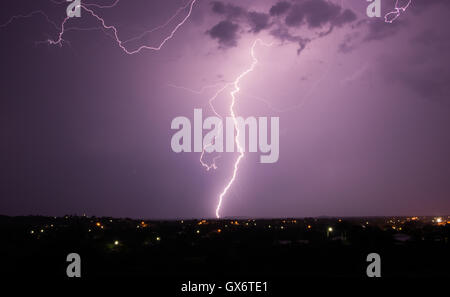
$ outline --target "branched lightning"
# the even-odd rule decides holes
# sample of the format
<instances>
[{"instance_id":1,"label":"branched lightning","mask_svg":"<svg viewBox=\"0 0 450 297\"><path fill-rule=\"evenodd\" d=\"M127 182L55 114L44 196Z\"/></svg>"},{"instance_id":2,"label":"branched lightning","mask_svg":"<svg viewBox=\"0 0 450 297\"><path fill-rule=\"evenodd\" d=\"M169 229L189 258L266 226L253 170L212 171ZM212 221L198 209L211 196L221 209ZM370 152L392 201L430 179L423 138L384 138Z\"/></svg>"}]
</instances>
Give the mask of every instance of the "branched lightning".
<instances>
[{"instance_id":1,"label":"branched lightning","mask_svg":"<svg viewBox=\"0 0 450 297\"><path fill-rule=\"evenodd\" d=\"M202 166L208 171L212 169L217 169L218 167L216 164L216 160L221 157L220 156L220 155L213 158L212 163L208 164L204 161L203 160L206 150L206 148L213 145L213 143L210 143L203 146L203 149L199 160ZM218 113L214 107L213 102L219 95L220 94L231 85L231 83L227 83L221 87L209 100L208 102L209 104L211 109L215 115L222 119L222 116ZM222 123L219 127L219 135L215 136L217 137L221 137L220 132L221 130L222 132Z\"/></svg>"},{"instance_id":2,"label":"branched lightning","mask_svg":"<svg viewBox=\"0 0 450 297\"><path fill-rule=\"evenodd\" d=\"M231 98L231 102L229 107L229 111L234 124L234 129L236 130L235 141L239 155L234 163L231 177L218 197L218 202L215 213L217 218L220 218L220 211L224 197L227 193L236 179L240 163L244 157L244 149L239 141L239 137L240 133L236 113L234 108L237 100L236 96L240 91L240 84L241 80L255 69L258 63L258 60L255 55L255 49L258 44L261 44L265 46L270 46L273 44L265 44L262 40L258 39L253 42L253 43L250 49L250 53L252 60L250 67L237 76L233 82L224 83L223 85L217 84L205 86L199 90L195 90L170 84L168 86L179 89L188 91L197 94L203 93L206 89L220 87L209 100L208 102L214 114L222 119L222 116L215 110L213 102L217 99L218 96L228 88L232 87L230 94ZM213 160L211 164L206 163L203 159L207 148L213 144L209 143L204 145L200 158L201 165L208 171L212 169L217 169L216 161L220 156L216 156ZM221 125L219 128L219 134L222 129ZM220 134L215 137L221 137Z\"/></svg>"},{"instance_id":3,"label":"branched lightning","mask_svg":"<svg viewBox=\"0 0 450 297\"><path fill-rule=\"evenodd\" d=\"M118 31L116 27L112 25L107 25L104 19L87 6L89 5L81 4L80 7L98 20L101 24L104 29L112 30L113 32L114 38L119 47L127 54L129 55L138 53L144 49L158 51L164 46L166 42L173 38L178 29L188 20L192 12L193 7L197 0L192 0L189 4L189 10L187 14L180 23L178 23L168 36L163 39L161 43L157 46L153 46L143 45L134 50L128 50L123 44L130 41L133 39L122 41L119 37ZM62 45L63 39L63 35L65 32L65 26L67 22L72 18L66 17L63 21L61 25L60 31L57 39L53 40L48 40L49 43L55 45ZM169 23L167 21L166 23L150 31L144 32L144 35L164 26ZM178 14L180 10L178 10L169 20L171 20ZM112 7L118 3L118 1L107 7ZM105 6L100 8L106 8Z\"/></svg>"},{"instance_id":4,"label":"branched lightning","mask_svg":"<svg viewBox=\"0 0 450 297\"><path fill-rule=\"evenodd\" d=\"M216 110L214 106L213 101L215 101L219 95L234 83L226 82L224 83L219 83L211 85L207 85L202 87L198 90L196 90L189 88L172 84L167 84L167 86L177 89L184 90L190 92L194 94L201 94L208 89L220 87L208 101L208 103L213 113L218 117L222 119L222 117ZM201 165L208 171L212 169L217 169L218 167L216 161L220 156L220 155L213 158L212 163L208 164L204 159L205 154L207 148L213 145L213 143L209 143L204 145L199 160ZM219 127L219 134L215 137L221 137L220 132L222 129L222 123Z\"/></svg>"},{"instance_id":5,"label":"branched lightning","mask_svg":"<svg viewBox=\"0 0 450 297\"><path fill-rule=\"evenodd\" d=\"M11 17L8 21L3 24L0 24L0 28L6 27L11 24L14 20L24 18L29 18L35 15L39 15L37 14L44 16L45 19L46 17L47 22L51 24L57 29L58 29L58 25L48 17L48 16L44 11L40 10L35 10L37 11L33 11L27 14L17 15Z\"/></svg>"},{"instance_id":6,"label":"branched lightning","mask_svg":"<svg viewBox=\"0 0 450 297\"><path fill-rule=\"evenodd\" d=\"M93 3L91 4L84 4L85 6L92 7L101 8L99 9L108 8L112 8L116 6L120 0L115 0L112 4L108 5L101 5Z\"/></svg>"},{"instance_id":7,"label":"branched lightning","mask_svg":"<svg viewBox=\"0 0 450 297\"><path fill-rule=\"evenodd\" d=\"M399 0L394 0L396 1L395 4L394 11L392 11L388 13L384 16L386 24L387 23L391 23L399 17L401 13L402 12L406 11L406 10L410 5L412 0L408 0L408 1L405 5L401 6L399 4Z\"/></svg>"},{"instance_id":8,"label":"branched lightning","mask_svg":"<svg viewBox=\"0 0 450 297\"><path fill-rule=\"evenodd\" d=\"M180 29L191 16L194 5L198 0L190 0L176 11L165 23L154 28L146 31L135 37L125 40L120 39L116 25L107 25L105 20L91 8L103 9L115 7L120 0L115 0L112 4L108 5L88 4L80 4L79 8L83 10L99 21L106 34L110 35L123 52L129 55L135 54L145 50L160 51L165 44L174 37L175 33ZM233 121L236 132L234 136L237 149L239 154L233 165L233 170L230 178L221 192L219 193L217 206L215 212L217 218L220 218L220 212L223 201L236 179L240 164L245 155L243 145L239 142L240 131L235 109L237 98L237 94L241 91L240 82L255 69L258 63L258 60L255 55L255 49L258 44L269 46L271 44L265 44L259 38L253 42L250 51L252 61L250 65L246 70L239 74L233 82L227 82L204 87L197 91L186 88L173 85L169 86L190 91L194 93L199 94L210 88L219 88L209 100L208 102L214 114L222 119L222 117L216 110L213 103L221 93L230 88L231 102L229 106L229 112ZM64 18L60 25L51 20L46 13L41 10L37 10L23 15L18 15L11 17L5 24L0 24L0 28L10 25L14 20L22 18L27 18L37 15L41 15L45 17L48 23L54 26L58 33L56 39L47 39L47 44L62 46L65 41L63 37L65 33L71 30L90 30L94 28L87 28L65 27L71 18L68 16ZM131 50L124 45L130 42L141 39L146 35L158 30L166 27L182 12L187 9L189 11L164 39L157 46L141 45L137 49ZM384 16L385 23L393 23L410 5L413 0L407 0L406 4L400 5L399 0L395 0L395 9ZM206 170L217 169L216 161L220 156L213 157L211 165L204 161L205 152L208 147L212 146L215 140L212 140L212 142L204 145L199 161ZM303 101L300 105L283 110L277 110L275 111L282 112L303 106ZM273 110L275 110L267 100L255 97L257 99L263 101ZM53 3L58 4L67 3L64 1L49 0ZM221 125L219 131L223 130ZM221 137L220 134L215 137Z\"/></svg>"},{"instance_id":9,"label":"branched lightning","mask_svg":"<svg viewBox=\"0 0 450 297\"><path fill-rule=\"evenodd\" d=\"M111 5L103 6L96 4L80 4L79 8L83 10L98 20L101 24L101 28L112 31L112 36L116 43L126 54L130 55L138 53L144 50L148 50L159 51L175 34L182 25L188 20L192 13L193 7L197 0L191 0L185 5L177 10L173 16L163 24L153 29L144 32L139 36L126 40L121 40L117 28L112 25L107 25L104 19L90 7L101 8L99 9L115 7L120 0L115 0ZM270 46L270 44L265 44L260 39L256 39L253 43L250 49L250 53L252 60L250 67L237 76L233 82L227 82L222 85L209 86L201 89L197 93L203 92L207 88L220 87L209 100L209 104L214 114L222 119L222 116L215 110L213 102L223 92L229 88L233 88L230 92L231 100L229 111L234 124L235 134L235 141L239 155L234 163L231 177L219 195L216 211L216 217L220 218L220 211L223 200L236 179L240 163L244 157L244 148L239 140L241 131L239 131L239 127L235 109L237 99L237 95L240 91L240 84L241 80L254 70L258 63L255 53L255 47L259 44ZM142 38L147 34L167 26L182 11L188 8L187 14L161 42L156 46L143 45L134 50L128 49L124 44L131 41ZM63 36L68 30L73 30L84 29L75 27L67 28L66 25L72 17L66 16L59 26L54 22L41 10L37 10L25 15L20 15L14 16L4 24L0 24L0 28L7 26L16 19L32 17L33 15L40 14L59 31L56 39L47 39L49 44L62 46L64 41ZM203 150L199 161L206 170L217 169L216 161L220 156L213 158L212 164L208 164L202 160L207 148L214 143L203 145ZM56 4L63 4L63 2L52 0L50 1Z\"/></svg>"},{"instance_id":10,"label":"branched lightning","mask_svg":"<svg viewBox=\"0 0 450 297\"><path fill-rule=\"evenodd\" d=\"M120 40L118 31L116 27L112 25L107 25L104 19L99 14L94 11L91 7L102 9L111 8L115 7L119 2L119 0L115 0L112 4L107 5L91 4L80 4L79 7L98 20L101 24L101 28L112 31L111 37L114 39L117 44L125 53L130 55L141 52L143 50L148 50L159 51L169 40L173 38L178 29L190 18L194 5L198 0L189 0L185 5L181 7L163 24L142 33L138 36L125 40ZM187 14L161 42L156 46L143 45L134 50L130 50L124 45L128 42L143 38L145 35L168 26L173 20L176 17L187 8L189 8ZM44 41L49 44L62 46L65 41L62 35L71 30L86 30L86 28L77 28L75 27L67 28L66 25L72 17L66 16L59 26L51 20L45 12L41 10L37 10L26 14L13 16L5 24L0 24L0 28L6 27L11 24L14 20L22 18L29 18L35 15L41 15L45 17L48 23L54 26L58 31L57 38ZM60 5L68 2L51 0L52 3ZM87 28L88 30L97 29L95 28Z\"/></svg>"},{"instance_id":11,"label":"branched lightning","mask_svg":"<svg viewBox=\"0 0 450 297\"><path fill-rule=\"evenodd\" d=\"M176 17L184 10L189 6L191 5L189 13L190 14L192 10L192 6L196 0L195 0L191 2L187 2L187 4L179 8L176 12L176 13L171 16L165 23L147 31L145 31L138 36L131 38L122 42L124 44L133 41L141 39L146 35L158 30L164 28L170 24L175 17ZM186 16L189 17L189 16L190 15Z\"/></svg>"},{"instance_id":12,"label":"branched lightning","mask_svg":"<svg viewBox=\"0 0 450 297\"><path fill-rule=\"evenodd\" d=\"M238 149L239 155L234 164L233 172L231 178L223 190L220 194L218 204L216 210L216 217L220 219L220 210L224 197L234 182L236 178L239 166L240 163L244 156L244 149L239 141L239 133L240 135L239 127L234 108L236 101L236 95L240 90L239 84L242 79L254 70L258 62L254 51L257 44L260 43L267 46L271 46L271 44L267 44L263 43L260 39L256 39L251 48L250 53L252 58L252 62L249 68L240 74L235 80L232 85L234 86L233 90L230 93L232 99L229 110L234 123L234 126L236 130L235 140Z\"/></svg>"}]
</instances>

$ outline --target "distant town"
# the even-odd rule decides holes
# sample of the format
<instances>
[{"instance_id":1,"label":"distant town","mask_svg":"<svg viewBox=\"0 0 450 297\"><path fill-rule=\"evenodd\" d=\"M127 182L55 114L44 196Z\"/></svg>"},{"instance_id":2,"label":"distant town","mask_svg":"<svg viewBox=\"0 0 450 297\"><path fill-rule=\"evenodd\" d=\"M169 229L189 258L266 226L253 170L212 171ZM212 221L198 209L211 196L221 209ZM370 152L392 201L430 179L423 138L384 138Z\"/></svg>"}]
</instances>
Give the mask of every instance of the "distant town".
<instances>
[{"instance_id":1,"label":"distant town","mask_svg":"<svg viewBox=\"0 0 450 297\"><path fill-rule=\"evenodd\" d=\"M243 276L262 277L323 276L366 277L366 256L370 253L377 253L381 256L383 276L450 276L450 216L426 217L314 218L256 219L184 220L160 221L119 218L68 215L63 217L29 216L16 217L0 216L2 240L0 251L7 261L2 265L10 276L19 276L25 272L39 276L66 277L66 256L70 253L78 253L82 259L82 275L86 278L117 276L144 277L167 277L206 276L210 277Z\"/></svg>"}]
</instances>

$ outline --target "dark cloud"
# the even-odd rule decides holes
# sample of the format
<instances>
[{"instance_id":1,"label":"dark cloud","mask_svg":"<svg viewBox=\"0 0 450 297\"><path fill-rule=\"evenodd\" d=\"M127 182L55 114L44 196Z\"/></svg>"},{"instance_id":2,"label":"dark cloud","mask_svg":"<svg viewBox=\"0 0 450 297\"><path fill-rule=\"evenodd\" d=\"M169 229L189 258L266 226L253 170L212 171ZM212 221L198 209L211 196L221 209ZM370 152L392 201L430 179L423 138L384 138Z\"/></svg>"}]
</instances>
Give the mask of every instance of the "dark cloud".
<instances>
[{"instance_id":1,"label":"dark cloud","mask_svg":"<svg viewBox=\"0 0 450 297\"><path fill-rule=\"evenodd\" d=\"M227 20L220 22L207 32L213 39L217 39L220 45L224 47L232 47L237 45L237 40L239 37L238 33L239 27L239 25Z\"/></svg>"},{"instance_id":2,"label":"dark cloud","mask_svg":"<svg viewBox=\"0 0 450 297\"><path fill-rule=\"evenodd\" d=\"M289 33L288 29L284 27L276 27L278 28L274 29L270 32L272 36L273 36L277 38L282 41L296 42L298 37L295 36Z\"/></svg>"},{"instance_id":3,"label":"dark cloud","mask_svg":"<svg viewBox=\"0 0 450 297\"><path fill-rule=\"evenodd\" d=\"M320 27L327 23L331 23L340 15L341 7L333 3L322 0L309 0L294 5L289 12L287 16L285 21L288 26L299 26L305 23L311 28L315 28Z\"/></svg>"},{"instance_id":4,"label":"dark cloud","mask_svg":"<svg viewBox=\"0 0 450 297\"><path fill-rule=\"evenodd\" d=\"M300 54L306 47L308 43L315 39L324 37L328 35L333 31L334 27L340 27L348 23L355 21L357 17L352 11L347 9L342 11L340 6L333 3L322 0L304 0L300 1L297 1L295 5L286 7L282 6L280 2L271 7L271 15L275 15L282 10L283 13L287 11L287 15L285 19L285 24L288 26L279 26L275 29L271 31L271 34L277 38L283 41L297 42L299 45L298 54ZM328 24L328 28L324 31L317 33L315 38L307 38L289 33L288 27L298 27L306 25L310 28L321 28Z\"/></svg>"},{"instance_id":5,"label":"dark cloud","mask_svg":"<svg viewBox=\"0 0 450 297\"><path fill-rule=\"evenodd\" d=\"M386 23L384 18L363 19L353 24L351 29L357 29L358 33L353 33L347 34L343 41L340 44L338 50L342 53L349 53L363 43L383 40L397 35L400 30L406 30L408 27L408 14L413 14L417 16L433 8L439 7L439 11L446 11L446 9L450 8L450 1L438 0L430 0L428 1L414 1L405 12L401 12L399 17L393 23ZM440 51L442 52L449 49L443 43L439 41L434 31L429 30L422 33L410 41L414 42L412 46L416 47L422 43L437 45L441 45ZM342 22L339 16L335 21L336 27ZM354 18L349 14L344 18L350 20ZM406 0L398 3L401 6L408 2ZM435 28L440 28L440 24L435 24ZM410 82L415 80L410 78L405 80ZM344 12L342 15L348 14ZM445 38L442 40L446 40L449 38ZM437 52L433 54L438 54Z\"/></svg>"},{"instance_id":6,"label":"dark cloud","mask_svg":"<svg viewBox=\"0 0 450 297\"><path fill-rule=\"evenodd\" d=\"M336 4L323 0L307 0L296 4L290 8L285 20L286 25L293 27L298 27L305 24L310 28L318 28L328 24L332 26L338 26L338 27L356 20L356 16L352 11L347 9L342 11L340 6Z\"/></svg>"},{"instance_id":7,"label":"dark cloud","mask_svg":"<svg viewBox=\"0 0 450 297\"><path fill-rule=\"evenodd\" d=\"M298 56L304 49L305 49L307 44L312 41L310 40L312 39L306 38L300 38L298 39L299 49L297 51Z\"/></svg>"},{"instance_id":8,"label":"dark cloud","mask_svg":"<svg viewBox=\"0 0 450 297\"><path fill-rule=\"evenodd\" d=\"M350 23L356 20L357 18L356 14L352 11L348 9L346 9L334 19L333 24L339 27L347 23Z\"/></svg>"},{"instance_id":9,"label":"dark cloud","mask_svg":"<svg viewBox=\"0 0 450 297\"><path fill-rule=\"evenodd\" d=\"M291 6L291 3L286 1L282 1L275 4L275 5L271 7L270 12L269 12L271 16L278 16L283 14L287 12Z\"/></svg>"},{"instance_id":10,"label":"dark cloud","mask_svg":"<svg viewBox=\"0 0 450 297\"><path fill-rule=\"evenodd\" d=\"M446 9L450 8L450 1L446 0L428 0L426 1L413 1L412 3L405 12L401 12L398 18L391 23L386 23L383 18L368 21L366 20L359 22L357 26L363 25L367 25L368 29L367 36L362 40L366 42L371 41L381 40L395 35L402 26L404 27L407 23L404 17L405 14L412 13L417 15L425 12L429 9L439 5L441 9ZM399 0L399 6L405 6L408 0ZM391 15L390 19L391 18L395 15Z\"/></svg>"},{"instance_id":11,"label":"dark cloud","mask_svg":"<svg viewBox=\"0 0 450 297\"><path fill-rule=\"evenodd\" d=\"M352 11L347 9L342 11L339 5L323 0L298 0L293 4L287 1L281 1L277 3L270 8L269 13L250 11L241 7L219 1L215 1L211 3L213 12L222 16L227 22L222 21L210 30L209 33L212 38L218 39L219 43L228 47L235 46L238 38L237 29L238 23L242 28L249 27L250 32L257 33L275 26L276 27L270 34L283 41L287 41L296 42L300 45L299 54L313 38L308 38L292 35L288 32L288 27L299 27L306 24L309 28L321 28L325 25L328 25L324 32L316 33L318 38L323 37L331 33L334 27L339 27L356 20L356 16ZM286 14L284 22L276 21L275 18Z\"/></svg>"},{"instance_id":12,"label":"dark cloud","mask_svg":"<svg viewBox=\"0 0 450 297\"><path fill-rule=\"evenodd\" d=\"M208 32L211 37L218 40L221 46L228 47L236 46L239 37L238 32L239 27L238 23L245 27L246 26L250 27L249 32L257 33L270 27L270 16L265 13L250 11L238 6L230 4L225 4L219 1L215 1L210 4L212 4L212 11L217 14L224 16L225 20L220 22L211 29Z\"/></svg>"},{"instance_id":13,"label":"dark cloud","mask_svg":"<svg viewBox=\"0 0 450 297\"><path fill-rule=\"evenodd\" d=\"M225 4L219 1L213 1L212 4L212 11L217 14L224 15L227 19L232 20L242 17L246 15L246 10L241 7L230 4Z\"/></svg>"},{"instance_id":14,"label":"dark cloud","mask_svg":"<svg viewBox=\"0 0 450 297\"><path fill-rule=\"evenodd\" d=\"M269 15L264 13L253 12L249 12L248 14L248 18L251 29L252 32L257 33L264 29L268 28L270 26L269 23Z\"/></svg>"},{"instance_id":15,"label":"dark cloud","mask_svg":"<svg viewBox=\"0 0 450 297\"><path fill-rule=\"evenodd\" d=\"M226 12L226 8L224 3L217 1L215 1L211 3L212 7L212 11L218 14L225 14Z\"/></svg>"},{"instance_id":16,"label":"dark cloud","mask_svg":"<svg viewBox=\"0 0 450 297\"><path fill-rule=\"evenodd\" d=\"M302 6L304 10L307 23L309 27L314 28L320 27L327 23L333 22L339 16L341 8L338 5L321 0L312 0L305 2Z\"/></svg>"},{"instance_id":17,"label":"dark cloud","mask_svg":"<svg viewBox=\"0 0 450 297\"><path fill-rule=\"evenodd\" d=\"M339 45L338 48L339 52L346 54L351 52L361 45L363 43L375 41L379 41L389 37L394 36L403 25L403 23L400 19L392 23L385 23L384 18L376 19L362 20L356 23L352 28L355 29L360 29L347 34Z\"/></svg>"},{"instance_id":18,"label":"dark cloud","mask_svg":"<svg viewBox=\"0 0 450 297\"><path fill-rule=\"evenodd\" d=\"M303 22L305 15L301 5L294 5L290 10L285 20L285 23L289 26L300 26Z\"/></svg>"},{"instance_id":19,"label":"dark cloud","mask_svg":"<svg viewBox=\"0 0 450 297\"><path fill-rule=\"evenodd\" d=\"M287 28L282 27L278 27L270 32L272 36L273 36L284 42L285 41L294 42L299 44L299 49L298 47L297 54L299 55L306 47L308 43L312 41L310 38L306 38L299 36L291 35L287 29Z\"/></svg>"}]
</instances>

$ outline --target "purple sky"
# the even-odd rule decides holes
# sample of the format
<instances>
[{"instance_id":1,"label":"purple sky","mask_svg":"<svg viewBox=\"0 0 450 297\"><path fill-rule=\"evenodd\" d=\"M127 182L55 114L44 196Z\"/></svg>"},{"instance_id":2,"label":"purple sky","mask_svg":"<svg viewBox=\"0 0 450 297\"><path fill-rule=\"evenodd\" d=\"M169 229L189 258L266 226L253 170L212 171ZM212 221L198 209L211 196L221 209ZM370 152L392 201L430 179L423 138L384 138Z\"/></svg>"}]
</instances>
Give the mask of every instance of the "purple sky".
<instances>
[{"instance_id":1,"label":"purple sky","mask_svg":"<svg viewBox=\"0 0 450 297\"><path fill-rule=\"evenodd\" d=\"M256 69L241 81L235 112L243 116L280 116L280 159L274 164L259 164L259 153L247 154L240 166L237 179L225 198L222 207L222 216L270 217L402 215L441 215L450 213L450 18L450 2L446 0L417 0L390 25L381 18L368 18L365 13L368 2L361 0L303 0L281 1L271 0L197 1L190 17L160 51L144 50L128 56L95 18L83 11L81 18L68 20L62 47L40 41L58 38L58 31L40 12L4 25L15 15L24 15L40 10L59 26L65 17L66 2L5 0L0 4L1 72L0 129L0 214L15 215L38 214L47 215L80 214L128 217L163 218L213 217L219 194L229 179L237 154L224 154L218 161L219 169L208 172L199 164L199 153L174 154L170 146L172 118L179 116L193 117L193 108L203 108L205 115L212 115L207 102L218 88L209 88L199 95L172 85L198 90L205 86L232 81L251 65L250 48L256 38L274 44L270 47L257 46L255 50L259 63ZM127 40L166 22L186 1L165 0L123 1L108 9L90 7L105 19L107 25L116 25L121 40ZM142 45L157 46L186 15L185 9L167 27L125 44L131 51ZM230 101L229 92L224 92L216 101L217 108L224 116ZM382 0L382 15L394 9L394 0ZM112 1L92 0L88 3L107 5Z\"/></svg>"}]
</instances>

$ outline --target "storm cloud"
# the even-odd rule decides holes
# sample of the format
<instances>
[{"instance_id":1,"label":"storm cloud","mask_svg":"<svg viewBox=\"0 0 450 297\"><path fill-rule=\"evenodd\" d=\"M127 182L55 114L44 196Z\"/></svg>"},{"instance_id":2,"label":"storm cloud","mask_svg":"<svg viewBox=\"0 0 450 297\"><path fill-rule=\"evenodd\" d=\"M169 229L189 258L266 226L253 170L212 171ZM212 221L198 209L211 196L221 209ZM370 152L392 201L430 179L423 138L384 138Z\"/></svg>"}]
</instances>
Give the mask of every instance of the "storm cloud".
<instances>
[{"instance_id":1,"label":"storm cloud","mask_svg":"<svg viewBox=\"0 0 450 297\"><path fill-rule=\"evenodd\" d=\"M213 39L217 39L220 45L224 47L233 47L237 45L237 41L239 37L238 35L239 25L227 20L225 20L220 22L213 27L207 32Z\"/></svg>"},{"instance_id":2,"label":"storm cloud","mask_svg":"<svg viewBox=\"0 0 450 297\"><path fill-rule=\"evenodd\" d=\"M240 35L239 28L248 28L244 31L255 34L265 30L270 30L269 34L282 41L295 42L299 44L298 54L303 51L308 43L316 38L321 38L331 33L334 27L340 27L356 20L356 14L348 9L343 10L339 5L323 0L308 0L304 1L297 1L294 3L286 1L280 1L271 6L268 13L254 11L232 4L219 1L215 1L211 3L211 9L214 14L224 17L221 21L208 31L211 38L218 40L219 44L222 48L233 47L237 45ZM308 36L301 36L294 31L304 25L310 29L324 29L324 31L316 32L316 37Z\"/></svg>"}]
</instances>

